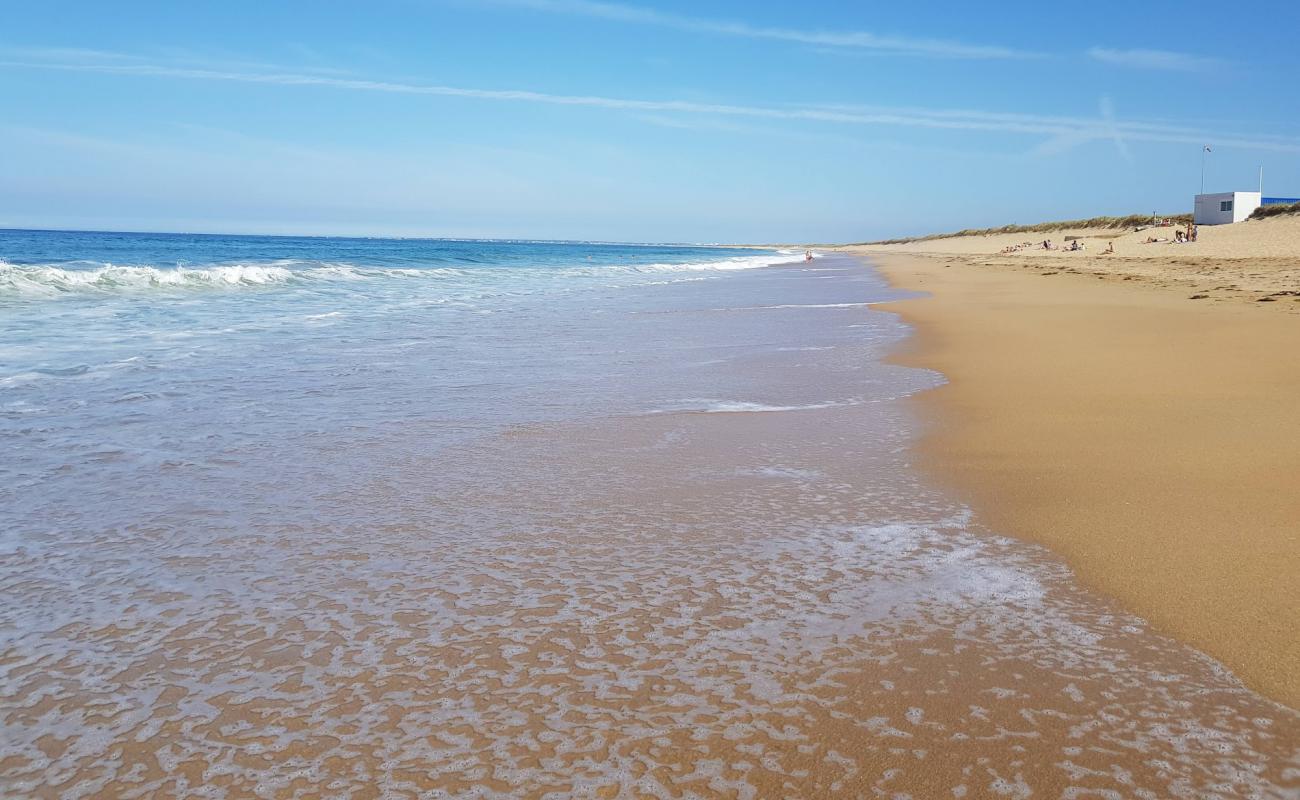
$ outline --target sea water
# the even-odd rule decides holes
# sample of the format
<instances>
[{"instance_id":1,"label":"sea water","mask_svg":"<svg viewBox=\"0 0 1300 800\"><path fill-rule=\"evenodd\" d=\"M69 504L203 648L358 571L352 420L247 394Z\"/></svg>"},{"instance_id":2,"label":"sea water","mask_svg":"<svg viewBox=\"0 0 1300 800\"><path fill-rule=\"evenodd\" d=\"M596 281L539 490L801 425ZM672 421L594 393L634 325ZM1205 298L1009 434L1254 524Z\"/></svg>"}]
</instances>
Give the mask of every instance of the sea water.
<instances>
[{"instance_id":1,"label":"sea water","mask_svg":"<svg viewBox=\"0 0 1300 800\"><path fill-rule=\"evenodd\" d=\"M943 382L941 375L884 363L908 328L874 304L897 297L864 262L831 254L806 263L793 251L586 243L296 238L0 231L0 768L3 797L1239 797L1294 797L1300 776L1300 718L1245 689L1220 666L1075 585L1067 568L1047 552L979 528L959 501L930 486L908 460L921 425L905 398Z\"/></svg>"}]
</instances>

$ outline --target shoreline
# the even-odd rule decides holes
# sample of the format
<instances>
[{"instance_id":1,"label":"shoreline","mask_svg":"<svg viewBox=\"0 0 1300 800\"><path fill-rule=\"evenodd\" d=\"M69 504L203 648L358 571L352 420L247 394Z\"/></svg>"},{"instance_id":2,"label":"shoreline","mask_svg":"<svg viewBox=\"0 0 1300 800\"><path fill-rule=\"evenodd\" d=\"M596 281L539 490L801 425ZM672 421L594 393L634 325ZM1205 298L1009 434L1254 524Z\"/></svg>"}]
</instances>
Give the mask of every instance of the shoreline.
<instances>
[{"instance_id":1,"label":"shoreline","mask_svg":"<svg viewBox=\"0 0 1300 800\"><path fill-rule=\"evenodd\" d=\"M94 380L52 375L12 387L40 413L0 417L1 431L22 443L1 516L15 532L0 578L24 596L0 610L6 628L23 633L8 649L0 723L13 732L0 780L21 795L56 790L68 796L182 795L214 774L228 795L297 795L328 785L344 793L550 795L753 797L1283 796L1293 784L1300 715L1249 689L1215 660L1160 632L1077 579L1057 554L972 521L969 504L918 468L913 448L926 423L909 399L941 382L936 373L886 363L912 329L874 304L907 297L862 259L840 253L820 262L669 276L616 269L567 273L562 292L518 270L480 298L462 298L454 281L410 281L400 274L360 289L161 295L153 347L135 339L137 298L101 293L93 304L34 300L15 321L78 328L107 348L76 351ZM461 255L488 270L512 263L475 243ZM241 329L224 330L237 302ZM199 328L212 338L164 335ZM312 261L340 260L326 247Z\"/></svg>"},{"instance_id":2,"label":"shoreline","mask_svg":"<svg viewBox=\"0 0 1300 800\"><path fill-rule=\"evenodd\" d=\"M921 467L959 495L991 529L1050 547L1067 561L1084 584L1116 599L1159 630L1214 657L1253 689L1292 708L1300 708L1300 603L1294 588L1300 569L1300 495L1293 484L1300 467L1300 362L1275 355L1300 350L1300 328L1289 314L1266 314L1243 303L1188 303L1181 295L1157 288L1063 275L1053 282L1017 267L950 265L950 257L890 254L855 248L897 288L929 294L879 306L900 315L915 333L892 358L897 363L938 370L949 382L914 398L931 425L916 448Z\"/></svg>"}]
</instances>

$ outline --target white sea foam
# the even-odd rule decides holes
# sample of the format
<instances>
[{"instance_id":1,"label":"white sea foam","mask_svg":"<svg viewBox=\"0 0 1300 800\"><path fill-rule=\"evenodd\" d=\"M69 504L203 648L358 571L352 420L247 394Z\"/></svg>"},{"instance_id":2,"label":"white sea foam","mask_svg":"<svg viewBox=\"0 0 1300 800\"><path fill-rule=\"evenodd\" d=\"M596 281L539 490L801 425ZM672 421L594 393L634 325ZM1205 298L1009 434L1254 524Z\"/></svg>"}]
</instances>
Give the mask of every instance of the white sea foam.
<instances>
[{"instance_id":1,"label":"white sea foam","mask_svg":"<svg viewBox=\"0 0 1300 800\"><path fill-rule=\"evenodd\" d=\"M711 271L731 271L763 268L792 262L790 256L777 253L740 257L723 260L679 263L662 263L575 267L560 270L561 274L595 276L614 273L641 274Z\"/></svg>"},{"instance_id":2,"label":"white sea foam","mask_svg":"<svg viewBox=\"0 0 1300 800\"><path fill-rule=\"evenodd\" d=\"M761 268L789 262L789 255L765 254L699 262L576 266L567 268L527 267L504 269L465 269L450 267L406 268L362 267L350 264L303 261L287 259L262 263L216 265L198 268L181 267L169 268L101 263L17 265L0 260L0 298L51 298L71 294L131 293L152 290L186 290L251 288L290 284L336 283L402 279L439 280L453 278L481 284L518 282L523 287L530 281L582 277L636 276L688 272L723 272Z\"/></svg>"},{"instance_id":3,"label":"white sea foam","mask_svg":"<svg viewBox=\"0 0 1300 800\"><path fill-rule=\"evenodd\" d=\"M154 267L105 265L94 269L77 270L51 266L21 266L0 264L0 293L33 296L53 296L71 292L135 290L153 288L185 288L251 286L288 282L295 274L285 267L268 265L234 265L197 269L159 269Z\"/></svg>"},{"instance_id":4,"label":"white sea foam","mask_svg":"<svg viewBox=\"0 0 1300 800\"><path fill-rule=\"evenodd\" d=\"M0 378L0 386L13 386L40 381L48 376L34 371L23 371Z\"/></svg>"},{"instance_id":5,"label":"white sea foam","mask_svg":"<svg viewBox=\"0 0 1300 800\"><path fill-rule=\"evenodd\" d=\"M794 309L840 309L869 307L875 304L871 302L852 302L850 303L791 304L764 305L760 306L726 307L710 309L714 311L748 311Z\"/></svg>"},{"instance_id":6,"label":"white sea foam","mask_svg":"<svg viewBox=\"0 0 1300 800\"><path fill-rule=\"evenodd\" d=\"M779 466L767 466L759 468L746 470L738 470L738 474L745 475L751 475L770 478L787 479L806 481L816 480L823 477L823 473L817 470Z\"/></svg>"},{"instance_id":7,"label":"white sea foam","mask_svg":"<svg viewBox=\"0 0 1300 800\"><path fill-rule=\"evenodd\" d=\"M700 410L704 413L757 413L780 412L824 409L839 406L845 404L833 402L799 405L788 405L782 406L740 401L734 402L719 402Z\"/></svg>"},{"instance_id":8,"label":"white sea foam","mask_svg":"<svg viewBox=\"0 0 1300 800\"><path fill-rule=\"evenodd\" d=\"M699 413L718 414L790 412L816 410L855 405L859 404L862 400L851 400L791 405L777 405L746 401L710 400L685 400L680 407L654 410L646 413L653 414Z\"/></svg>"}]
</instances>

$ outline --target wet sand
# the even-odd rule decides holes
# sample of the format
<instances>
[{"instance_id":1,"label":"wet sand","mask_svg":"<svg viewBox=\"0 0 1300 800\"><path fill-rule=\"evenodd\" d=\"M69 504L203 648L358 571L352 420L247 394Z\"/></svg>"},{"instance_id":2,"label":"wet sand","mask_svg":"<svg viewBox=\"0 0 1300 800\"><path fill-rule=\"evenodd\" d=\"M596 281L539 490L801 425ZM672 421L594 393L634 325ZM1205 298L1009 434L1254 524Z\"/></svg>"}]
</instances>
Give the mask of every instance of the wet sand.
<instances>
[{"instance_id":1,"label":"wet sand","mask_svg":"<svg viewBox=\"0 0 1300 800\"><path fill-rule=\"evenodd\" d=\"M872 258L896 286L928 292L932 296L889 305L919 330L900 359L942 371L952 383L918 398L935 421L920 449L924 465L971 502L979 518L996 530L1047 545L1065 557L1085 583L1110 595L1166 632L1220 659L1251 686L1293 707L1300 707L1300 357L1300 326L1293 315L1252 303L1192 303L1179 292L1066 274L1044 277L1017 265L955 263L948 257L876 256Z\"/></svg>"}]
</instances>

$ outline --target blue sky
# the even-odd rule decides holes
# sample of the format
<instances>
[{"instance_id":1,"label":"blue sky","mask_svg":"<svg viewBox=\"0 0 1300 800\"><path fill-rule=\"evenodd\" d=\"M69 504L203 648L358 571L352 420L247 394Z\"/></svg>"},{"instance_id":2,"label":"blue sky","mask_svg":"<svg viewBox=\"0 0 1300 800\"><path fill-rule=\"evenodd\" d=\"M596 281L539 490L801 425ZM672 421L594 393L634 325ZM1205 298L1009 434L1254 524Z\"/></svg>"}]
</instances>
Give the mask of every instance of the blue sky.
<instances>
[{"instance_id":1,"label":"blue sky","mask_svg":"<svg viewBox=\"0 0 1300 800\"><path fill-rule=\"evenodd\" d=\"M180 3L169 1L9 3L0 35L0 226L269 233L587 238L641 241L856 241L900 234L1098 214L1187 210L1199 185L1202 144L1209 144L1207 190L1252 189L1263 166L1266 194L1300 196L1300 93L1293 79L1300 5L1292 1L1219 6L1190 3L998 4L531 0L407 0Z\"/></svg>"}]
</instances>

